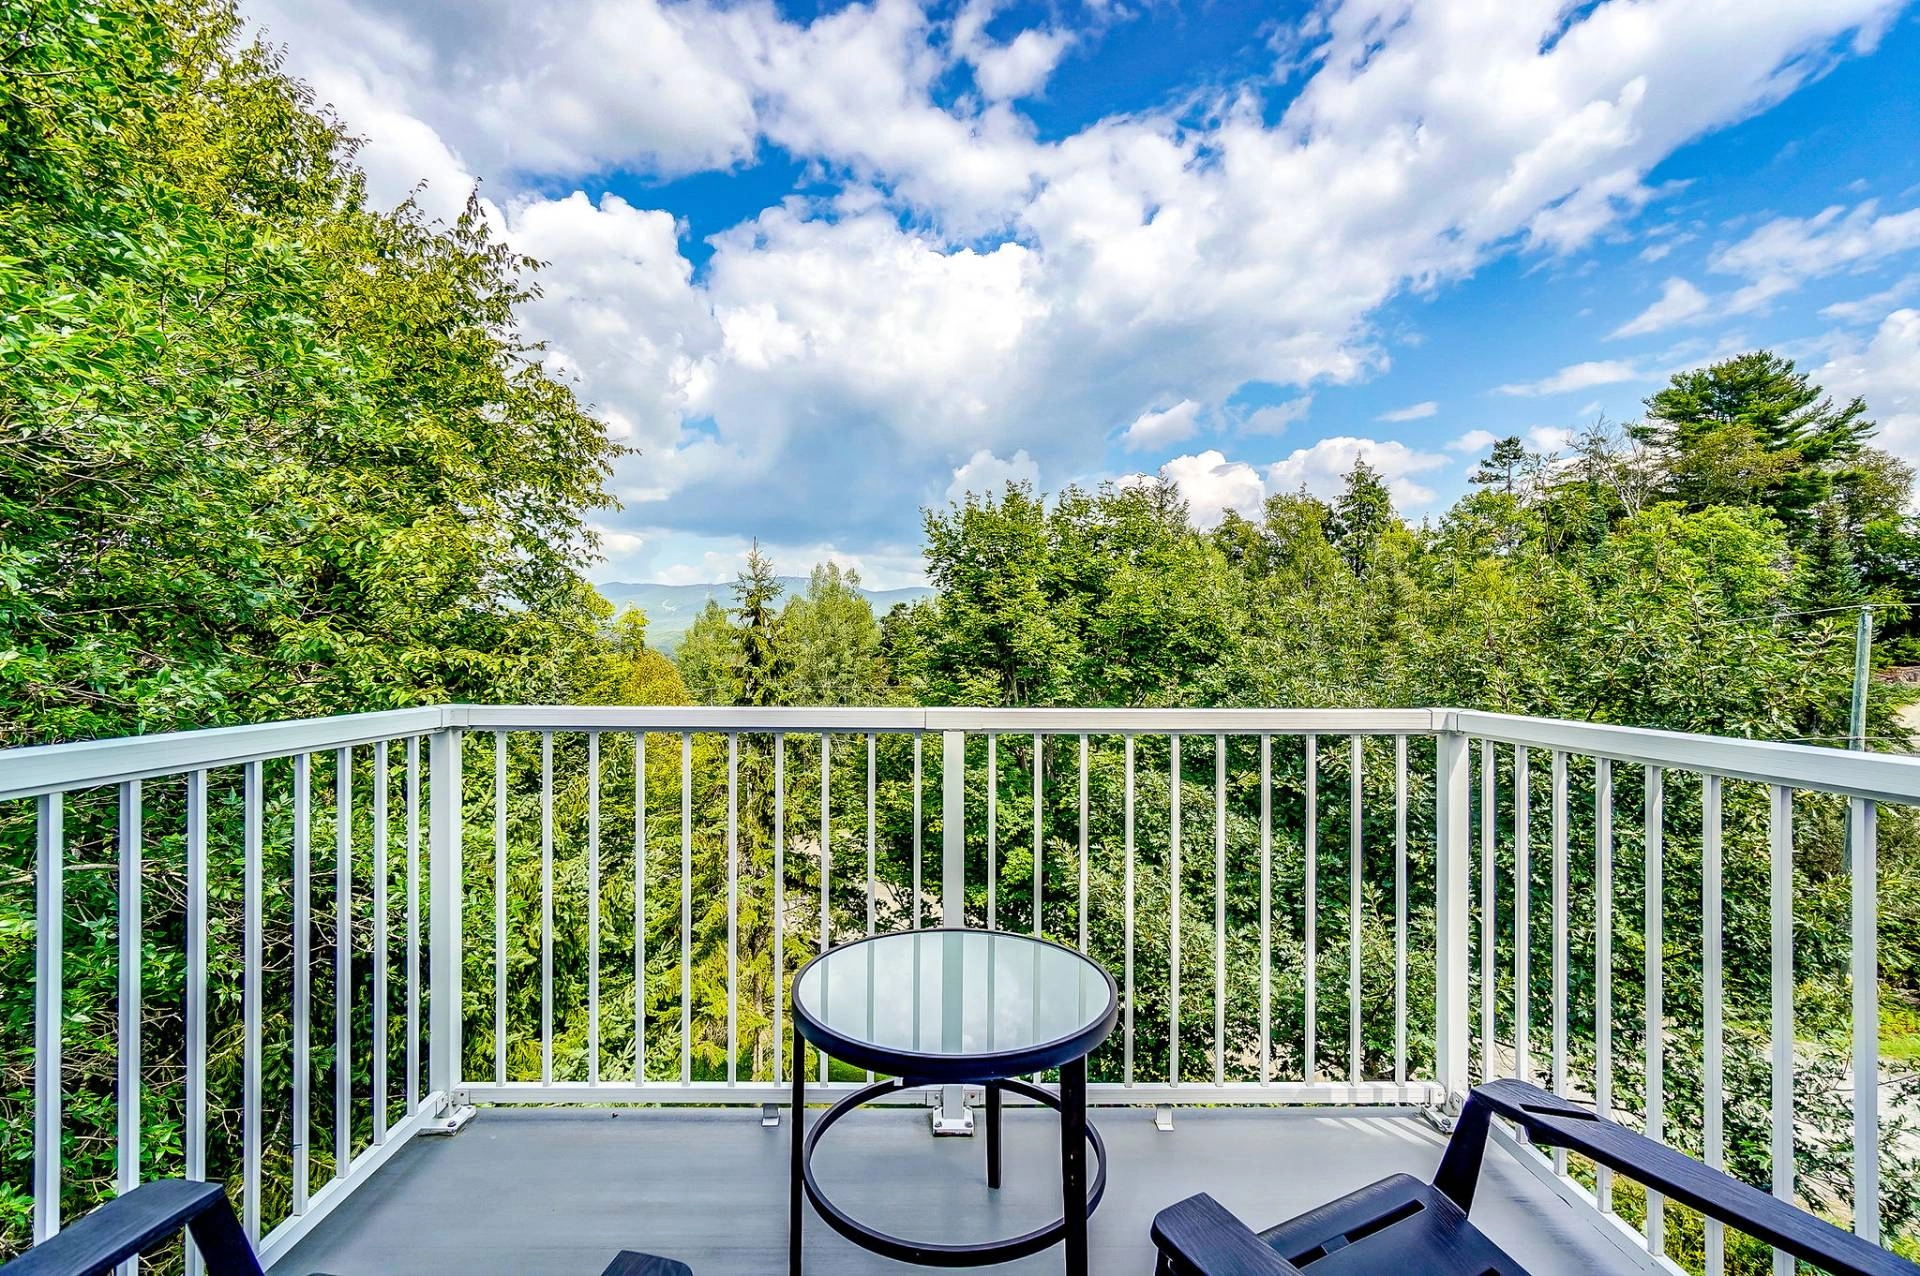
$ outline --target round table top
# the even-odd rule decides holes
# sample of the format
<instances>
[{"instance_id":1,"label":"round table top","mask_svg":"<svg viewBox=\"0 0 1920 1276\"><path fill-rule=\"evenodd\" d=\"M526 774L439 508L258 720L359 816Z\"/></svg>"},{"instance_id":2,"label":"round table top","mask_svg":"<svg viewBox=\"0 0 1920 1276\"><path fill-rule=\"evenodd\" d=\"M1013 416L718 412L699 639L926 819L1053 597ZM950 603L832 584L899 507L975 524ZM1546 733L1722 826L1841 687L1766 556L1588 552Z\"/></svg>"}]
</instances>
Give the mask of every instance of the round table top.
<instances>
[{"instance_id":1,"label":"round table top","mask_svg":"<svg viewBox=\"0 0 1920 1276\"><path fill-rule=\"evenodd\" d=\"M810 962L793 982L795 1024L802 1036L836 1059L889 1074L929 1081L982 1081L1044 1070L1088 1053L1110 1033L1117 1017L1118 997L1114 981L1101 967L1072 949L1033 937L988 930L926 929L870 937L835 948Z\"/></svg>"}]
</instances>

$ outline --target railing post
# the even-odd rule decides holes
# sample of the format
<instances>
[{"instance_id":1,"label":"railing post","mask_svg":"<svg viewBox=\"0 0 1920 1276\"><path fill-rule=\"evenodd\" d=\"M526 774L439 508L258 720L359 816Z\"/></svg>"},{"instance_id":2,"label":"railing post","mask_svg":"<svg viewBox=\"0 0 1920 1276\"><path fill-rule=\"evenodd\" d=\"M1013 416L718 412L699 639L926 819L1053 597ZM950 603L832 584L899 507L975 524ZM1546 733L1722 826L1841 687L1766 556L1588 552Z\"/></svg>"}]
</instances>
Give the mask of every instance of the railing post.
<instances>
[{"instance_id":1,"label":"railing post","mask_svg":"<svg viewBox=\"0 0 1920 1276\"><path fill-rule=\"evenodd\" d=\"M942 926L965 927L964 859L965 753L966 733L962 730L944 730L942 740ZM942 1087L939 1107L933 1116L932 1127L935 1135L970 1135L973 1131L973 1121L963 1086L951 1085Z\"/></svg>"},{"instance_id":2,"label":"railing post","mask_svg":"<svg viewBox=\"0 0 1920 1276\"><path fill-rule=\"evenodd\" d=\"M457 1113L453 1097L461 1082L462 996L461 992L462 882L462 732L458 727L439 730L429 738L429 876L430 880L429 987L431 1006L429 1021L429 1089L445 1097L449 1128L456 1129L471 1115L471 1107Z\"/></svg>"},{"instance_id":3,"label":"railing post","mask_svg":"<svg viewBox=\"0 0 1920 1276\"><path fill-rule=\"evenodd\" d=\"M1451 1104L1463 1100L1469 1085L1468 931L1469 927L1469 739L1463 732L1443 730L1437 734L1436 797L1436 1077Z\"/></svg>"}]
</instances>

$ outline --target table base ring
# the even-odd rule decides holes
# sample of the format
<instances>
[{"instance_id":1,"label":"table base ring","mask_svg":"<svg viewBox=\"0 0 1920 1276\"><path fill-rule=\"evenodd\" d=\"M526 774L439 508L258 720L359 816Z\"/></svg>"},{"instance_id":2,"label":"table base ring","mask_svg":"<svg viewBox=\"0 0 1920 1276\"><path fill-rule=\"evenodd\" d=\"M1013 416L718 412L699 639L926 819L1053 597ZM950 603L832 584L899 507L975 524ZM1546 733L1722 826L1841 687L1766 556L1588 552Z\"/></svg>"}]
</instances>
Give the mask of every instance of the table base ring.
<instances>
[{"instance_id":1,"label":"table base ring","mask_svg":"<svg viewBox=\"0 0 1920 1276\"><path fill-rule=\"evenodd\" d=\"M881 1094L920 1087L904 1078L875 1082L838 1101L810 1125L805 1134L801 1171L806 1196L821 1216L840 1236L868 1250L896 1260L934 1267L973 1267L1007 1262L1039 1252L1060 1242L1066 1234L1065 1217L1032 1231L1004 1240L967 1244L948 1244L914 1241L881 1232L848 1215L829 1200L815 1178L811 1162L816 1142L834 1122ZM1085 1130L1095 1158L1095 1170L1088 1187L1086 1211L1090 1217L1102 1198L1106 1183L1105 1145L1097 1129L1089 1121ZM1026 1097L1058 1111L1062 1108L1059 1096L1041 1087L1011 1078L993 1082L1005 1091Z\"/></svg>"}]
</instances>

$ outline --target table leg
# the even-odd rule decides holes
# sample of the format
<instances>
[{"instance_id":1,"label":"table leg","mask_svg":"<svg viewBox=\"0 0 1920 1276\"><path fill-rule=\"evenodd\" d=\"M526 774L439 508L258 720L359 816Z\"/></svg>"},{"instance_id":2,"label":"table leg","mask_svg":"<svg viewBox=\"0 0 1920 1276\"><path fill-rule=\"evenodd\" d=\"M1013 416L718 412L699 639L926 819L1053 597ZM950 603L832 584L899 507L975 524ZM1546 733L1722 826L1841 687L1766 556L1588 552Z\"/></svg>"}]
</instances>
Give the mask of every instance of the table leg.
<instances>
[{"instance_id":1,"label":"table leg","mask_svg":"<svg viewBox=\"0 0 1920 1276\"><path fill-rule=\"evenodd\" d=\"M791 1132L789 1260L789 1276L802 1276L802 1234L803 1212L805 1207L802 1172L804 1151L805 1073L805 1055L803 1043L796 1023L793 1035Z\"/></svg>"},{"instance_id":2,"label":"table leg","mask_svg":"<svg viewBox=\"0 0 1920 1276\"><path fill-rule=\"evenodd\" d=\"M990 1189L998 1189L1001 1185L1001 1135L1002 1093L998 1082L986 1082L986 1134L987 1182Z\"/></svg>"},{"instance_id":3,"label":"table leg","mask_svg":"<svg viewBox=\"0 0 1920 1276\"><path fill-rule=\"evenodd\" d=\"M1065 1269L1069 1276L1086 1276L1089 1262L1087 1221L1087 1163L1086 1060L1084 1056L1063 1064L1060 1075L1063 1203L1065 1227Z\"/></svg>"}]
</instances>

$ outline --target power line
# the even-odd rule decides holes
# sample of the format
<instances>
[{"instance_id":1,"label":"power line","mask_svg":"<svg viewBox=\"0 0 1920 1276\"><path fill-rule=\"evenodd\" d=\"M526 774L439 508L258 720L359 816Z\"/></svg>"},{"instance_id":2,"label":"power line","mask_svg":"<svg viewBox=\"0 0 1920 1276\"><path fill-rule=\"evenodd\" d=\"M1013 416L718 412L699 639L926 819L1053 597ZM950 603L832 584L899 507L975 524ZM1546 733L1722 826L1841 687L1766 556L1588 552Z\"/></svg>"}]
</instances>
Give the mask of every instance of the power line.
<instances>
[{"instance_id":1,"label":"power line","mask_svg":"<svg viewBox=\"0 0 1920 1276\"><path fill-rule=\"evenodd\" d=\"M1785 611L1751 616L1707 620L1700 622L1709 625L1731 625L1800 617L1831 614L1877 608L1910 607L1920 606L1920 600L1879 600L1870 602L1822 608Z\"/></svg>"}]
</instances>

